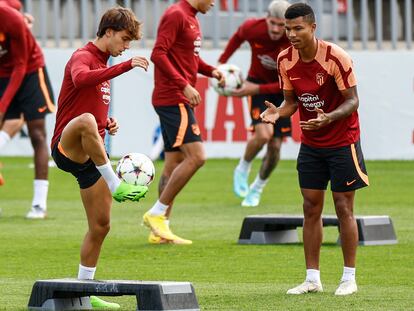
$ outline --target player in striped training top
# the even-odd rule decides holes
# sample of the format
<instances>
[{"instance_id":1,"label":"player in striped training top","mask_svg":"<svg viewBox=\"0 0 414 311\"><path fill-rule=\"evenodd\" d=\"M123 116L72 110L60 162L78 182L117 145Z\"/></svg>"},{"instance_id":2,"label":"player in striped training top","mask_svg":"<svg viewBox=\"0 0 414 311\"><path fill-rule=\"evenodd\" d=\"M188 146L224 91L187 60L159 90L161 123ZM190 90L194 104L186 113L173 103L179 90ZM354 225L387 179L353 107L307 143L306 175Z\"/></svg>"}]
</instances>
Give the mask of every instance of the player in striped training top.
<instances>
[{"instance_id":1,"label":"player in striped training top","mask_svg":"<svg viewBox=\"0 0 414 311\"><path fill-rule=\"evenodd\" d=\"M290 6L285 13L287 34L292 46L280 53L278 59L278 66L280 83L284 93L285 102L278 108L267 101L268 109L261 115L264 121L274 123L281 117L289 117L298 109L300 116L300 126L302 130L301 145L297 162L299 182L303 199L304 222L303 233L306 266L307 270L305 282L294 288L288 290L287 294L300 294L322 291L319 268L319 260L322 237L322 212L325 191L329 180L336 212L341 228L340 233L344 262L343 276L334 295L348 295L357 292L355 276L356 251L358 243L358 234L357 225L353 213L355 190L367 186L369 183L360 144L360 130L357 110L359 102L352 60L344 50L334 44L320 40L315 37L316 26L314 12L308 4L298 3Z\"/></svg>"}]
</instances>

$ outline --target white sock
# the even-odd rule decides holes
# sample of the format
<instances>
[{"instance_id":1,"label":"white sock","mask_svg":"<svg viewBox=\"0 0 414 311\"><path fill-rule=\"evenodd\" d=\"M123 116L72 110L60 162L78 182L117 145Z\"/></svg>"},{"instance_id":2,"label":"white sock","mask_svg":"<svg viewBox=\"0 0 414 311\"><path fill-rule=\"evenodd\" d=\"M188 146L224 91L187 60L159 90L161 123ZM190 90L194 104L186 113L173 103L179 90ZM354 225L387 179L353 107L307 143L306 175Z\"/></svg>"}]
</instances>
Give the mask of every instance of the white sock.
<instances>
[{"instance_id":1,"label":"white sock","mask_svg":"<svg viewBox=\"0 0 414 311\"><path fill-rule=\"evenodd\" d=\"M320 276L320 271L315 269L306 269L306 280L315 283L321 283Z\"/></svg>"},{"instance_id":2,"label":"white sock","mask_svg":"<svg viewBox=\"0 0 414 311\"><path fill-rule=\"evenodd\" d=\"M110 161L109 161L105 164L100 166L96 166L96 167L101 174L108 186L111 193L114 193L119 185L120 185L121 181L117 176L114 171L110 163Z\"/></svg>"},{"instance_id":3,"label":"white sock","mask_svg":"<svg viewBox=\"0 0 414 311\"><path fill-rule=\"evenodd\" d=\"M154 215L152 216L164 215L169 205L164 204L157 200L155 204L153 206L149 211L149 214Z\"/></svg>"},{"instance_id":4,"label":"white sock","mask_svg":"<svg viewBox=\"0 0 414 311\"><path fill-rule=\"evenodd\" d=\"M351 280L355 281L355 276L356 268L346 267L344 265L342 280L341 278L341 282L349 281Z\"/></svg>"},{"instance_id":5,"label":"white sock","mask_svg":"<svg viewBox=\"0 0 414 311\"><path fill-rule=\"evenodd\" d=\"M250 171L251 165L252 163L247 161L242 157L239 162L238 167L237 165L236 169L242 172L247 173Z\"/></svg>"},{"instance_id":6,"label":"white sock","mask_svg":"<svg viewBox=\"0 0 414 311\"><path fill-rule=\"evenodd\" d=\"M47 208L47 198L49 182L46 180L35 179L33 183L34 190L34 194L32 202L32 206L36 206L37 205L41 207L42 209L46 210Z\"/></svg>"},{"instance_id":7,"label":"white sock","mask_svg":"<svg viewBox=\"0 0 414 311\"><path fill-rule=\"evenodd\" d=\"M1 130L0 133L0 149L2 149L11 139L11 138L8 133L3 130Z\"/></svg>"},{"instance_id":8,"label":"white sock","mask_svg":"<svg viewBox=\"0 0 414 311\"><path fill-rule=\"evenodd\" d=\"M78 279L83 280L85 280L94 279L95 271L96 271L96 267L87 267L80 264L79 263L78 278Z\"/></svg>"},{"instance_id":9,"label":"white sock","mask_svg":"<svg viewBox=\"0 0 414 311\"><path fill-rule=\"evenodd\" d=\"M255 179L254 181L250 187L255 189L260 192L262 192L267 183L269 179L264 180L260 178L260 175L258 174Z\"/></svg>"}]
</instances>

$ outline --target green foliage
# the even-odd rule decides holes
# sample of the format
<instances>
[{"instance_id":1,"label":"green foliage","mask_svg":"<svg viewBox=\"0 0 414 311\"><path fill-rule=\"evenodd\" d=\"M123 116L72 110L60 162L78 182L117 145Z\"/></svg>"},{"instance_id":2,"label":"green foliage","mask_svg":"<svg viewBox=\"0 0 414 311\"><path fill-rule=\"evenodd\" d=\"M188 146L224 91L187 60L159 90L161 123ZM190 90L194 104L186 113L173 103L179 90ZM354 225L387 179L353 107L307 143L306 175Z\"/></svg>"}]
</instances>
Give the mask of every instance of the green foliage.
<instances>
[{"instance_id":1,"label":"green foliage","mask_svg":"<svg viewBox=\"0 0 414 311\"><path fill-rule=\"evenodd\" d=\"M260 208L241 208L239 199L232 194L232 174L236 160L209 160L175 201L171 225L176 234L194 240L193 246L147 245L148 230L141 225L142 214L157 200L157 181L151 186L149 196L140 203L113 203L111 231L104 244L96 276L99 279L161 280L189 281L194 284L201 310L408 310L413 308L414 206L414 161L398 162L376 161L367 163L371 186L357 192L355 213L362 215L390 215L397 232L398 244L386 246L365 246L358 249L357 279L359 291L355 296L338 298L333 295L342 273L342 256L340 248L335 244L338 234L336 228L324 228L324 243L321 254L321 274L325 293L295 297L284 295L287 289L303 281L305 271L302 244L292 245L240 246L237 241L242 221L246 215L273 213L301 214L301 201L294 161L281 161L265 190ZM49 219L42 221L30 221L23 218L31 204L33 170L29 168L30 158L3 158L6 185L0 188L0 206L2 213L0 220L0 310L25 310L33 283L37 279L76 277L79 260L79 248L87 227L76 181L72 176L54 168L50 169L50 185L48 205ZM123 310L135 310L135 298L131 296L110 298L123 306ZM324 214L335 214L332 201L328 190ZM162 171L162 162L156 162L157 179ZM260 164L257 160L251 176L252 180Z\"/></svg>"}]
</instances>

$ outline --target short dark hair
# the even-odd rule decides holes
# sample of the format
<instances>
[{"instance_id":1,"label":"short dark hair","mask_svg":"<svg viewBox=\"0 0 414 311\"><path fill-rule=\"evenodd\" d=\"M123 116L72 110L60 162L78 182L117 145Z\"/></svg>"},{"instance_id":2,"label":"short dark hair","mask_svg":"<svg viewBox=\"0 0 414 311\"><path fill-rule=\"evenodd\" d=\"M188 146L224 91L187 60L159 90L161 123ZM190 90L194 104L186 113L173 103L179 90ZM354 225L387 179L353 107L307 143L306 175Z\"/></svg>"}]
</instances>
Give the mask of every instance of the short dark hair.
<instances>
[{"instance_id":1,"label":"short dark hair","mask_svg":"<svg viewBox=\"0 0 414 311\"><path fill-rule=\"evenodd\" d=\"M307 22L311 23L315 23L315 15L313 10L312 7L304 3L295 3L288 7L288 8L285 13L285 19L294 19L299 17L303 17Z\"/></svg>"},{"instance_id":2,"label":"short dark hair","mask_svg":"<svg viewBox=\"0 0 414 311\"><path fill-rule=\"evenodd\" d=\"M139 40L142 36L141 31L141 27L142 23L138 21L135 15L131 9L118 6L107 10L102 17L97 31L97 36L101 38L104 36L107 29L111 29L115 31L119 31L126 30L133 40Z\"/></svg>"}]
</instances>

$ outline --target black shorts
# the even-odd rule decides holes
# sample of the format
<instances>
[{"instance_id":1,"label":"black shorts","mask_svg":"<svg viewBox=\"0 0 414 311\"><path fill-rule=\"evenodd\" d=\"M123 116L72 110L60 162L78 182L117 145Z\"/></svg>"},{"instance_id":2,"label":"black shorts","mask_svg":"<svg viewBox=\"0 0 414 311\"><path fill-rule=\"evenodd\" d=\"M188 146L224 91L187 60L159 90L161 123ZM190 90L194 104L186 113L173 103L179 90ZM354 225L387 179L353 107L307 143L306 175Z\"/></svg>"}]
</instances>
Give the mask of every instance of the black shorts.
<instances>
[{"instance_id":1,"label":"black shorts","mask_svg":"<svg viewBox=\"0 0 414 311\"><path fill-rule=\"evenodd\" d=\"M352 191L369 185L369 181L359 140L358 142L347 146L335 148L319 148L311 147L302 143L300 149L297 162L297 167L299 178L299 183L301 188L308 189L326 190L329 180L331 183L331 190L335 192L343 192Z\"/></svg>"},{"instance_id":2,"label":"black shorts","mask_svg":"<svg viewBox=\"0 0 414 311\"><path fill-rule=\"evenodd\" d=\"M41 119L44 119L46 114L55 111L53 92L45 66L32 73L26 74L20 86L12 100L5 114L4 120L13 119L19 119L22 113L26 121ZM0 78L0 97L2 96L9 82L10 78Z\"/></svg>"},{"instance_id":3,"label":"black shorts","mask_svg":"<svg viewBox=\"0 0 414 311\"><path fill-rule=\"evenodd\" d=\"M179 147L184 144L194 142L201 142L202 140L199 127L195 118L193 109L187 104L180 103L180 104L172 106L160 106L154 107L156 112L159 116L162 134L164 142L164 150L168 152L173 151L179 151Z\"/></svg>"},{"instance_id":4,"label":"black shorts","mask_svg":"<svg viewBox=\"0 0 414 311\"><path fill-rule=\"evenodd\" d=\"M248 98L251 118L252 122L251 124L254 130L254 126L262 123L260 115L267 107L264 102L267 100L272 103L276 106L279 107L282 103L284 99L283 94L256 94L258 95L249 96ZM284 137L291 136L291 122L290 118L281 118L274 124L274 130L273 137ZM264 84L258 80L248 77L247 80L251 82L259 84Z\"/></svg>"},{"instance_id":5,"label":"black shorts","mask_svg":"<svg viewBox=\"0 0 414 311\"><path fill-rule=\"evenodd\" d=\"M52 156L58 168L62 170L70 173L75 176L81 189L85 189L90 187L94 185L98 180L102 176L91 159L82 164L74 162L65 156L63 149L60 144L60 140L52 147Z\"/></svg>"}]
</instances>

